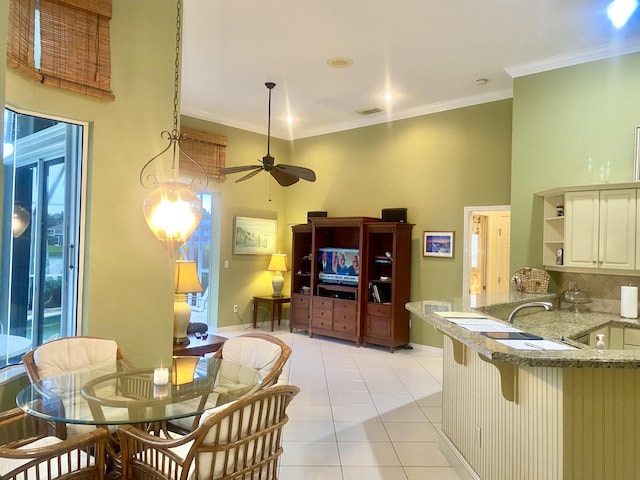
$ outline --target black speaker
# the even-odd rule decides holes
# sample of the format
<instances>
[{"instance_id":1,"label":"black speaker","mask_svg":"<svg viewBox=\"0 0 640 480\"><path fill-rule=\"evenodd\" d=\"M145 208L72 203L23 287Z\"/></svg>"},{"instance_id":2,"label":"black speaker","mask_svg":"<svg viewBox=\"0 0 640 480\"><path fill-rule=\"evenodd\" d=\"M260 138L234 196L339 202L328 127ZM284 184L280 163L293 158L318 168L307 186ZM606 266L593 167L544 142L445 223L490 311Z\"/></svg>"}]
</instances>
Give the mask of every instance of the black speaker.
<instances>
[{"instance_id":1,"label":"black speaker","mask_svg":"<svg viewBox=\"0 0 640 480\"><path fill-rule=\"evenodd\" d=\"M407 223L407 208L387 208L382 210L381 216L383 221L390 222L402 222Z\"/></svg>"},{"instance_id":2,"label":"black speaker","mask_svg":"<svg viewBox=\"0 0 640 480\"><path fill-rule=\"evenodd\" d=\"M309 220L313 217L327 217L327 212L325 211L308 211L307 214L307 223L311 223L311 220Z\"/></svg>"}]
</instances>

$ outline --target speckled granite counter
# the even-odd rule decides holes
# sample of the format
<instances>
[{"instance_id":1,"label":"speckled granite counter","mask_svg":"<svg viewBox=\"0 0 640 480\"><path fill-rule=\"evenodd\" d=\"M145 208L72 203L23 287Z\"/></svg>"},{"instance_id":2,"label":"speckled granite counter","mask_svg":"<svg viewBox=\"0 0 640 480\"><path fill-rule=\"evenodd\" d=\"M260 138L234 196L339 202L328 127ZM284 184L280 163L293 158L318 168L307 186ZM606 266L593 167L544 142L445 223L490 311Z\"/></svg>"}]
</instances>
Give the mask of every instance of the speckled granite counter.
<instances>
[{"instance_id":1,"label":"speckled granite counter","mask_svg":"<svg viewBox=\"0 0 640 480\"><path fill-rule=\"evenodd\" d=\"M609 313L586 312L577 314L562 308L547 312L540 309L530 309L522 310L515 319L514 326L524 331L538 335L550 340L561 341L578 348L574 350L554 351L536 351L512 349L477 332L472 332L446 320L433 312L443 308L448 308L452 311L479 312L486 314L493 319L504 321L515 306L522 303L542 300L551 301L558 306L557 295L540 295L511 292L507 294L485 297L462 297L433 302L429 301L411 302L405 306L408 310L434 326L439 331L471 348L489 359L523 366L621 368L640 368L640 350L596 350L575 340L602 326L611 322L616 325L625 327L640 328L640 321L623 319L618 315Z\"/></svg>"}]
</instances>

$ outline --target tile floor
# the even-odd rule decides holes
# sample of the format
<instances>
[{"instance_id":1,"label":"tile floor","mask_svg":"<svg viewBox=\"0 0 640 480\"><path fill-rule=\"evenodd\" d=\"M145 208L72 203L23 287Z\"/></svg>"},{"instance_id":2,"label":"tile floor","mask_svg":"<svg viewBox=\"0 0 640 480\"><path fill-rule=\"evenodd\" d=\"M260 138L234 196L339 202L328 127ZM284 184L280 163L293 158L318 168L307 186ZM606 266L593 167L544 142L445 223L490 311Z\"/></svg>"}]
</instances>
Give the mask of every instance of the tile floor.
<instances>
[{"instance_id":1,"label":"tile floor","mask_svg":"<svg viewBox=\"0 0 640 480\"><path fill-rule=\"evenodd\" d=\"M280 480L472 480L440 435L441 406L442 358L439 350L417 347L412 350L401 349L393 353L378 347L357 348L354 344L324 337L309 338L305 332L290 333L285 321L274 333L292 347L292 354L279 381L300 386L301 392L293 401L288 410L290 421L285 428L283 442L284 452L281 458ZM218 333L228 337L254 330L250 327L222 328ZM269 325L265 322L256 330L269 333Z\"/></svg>"}]
</instances>

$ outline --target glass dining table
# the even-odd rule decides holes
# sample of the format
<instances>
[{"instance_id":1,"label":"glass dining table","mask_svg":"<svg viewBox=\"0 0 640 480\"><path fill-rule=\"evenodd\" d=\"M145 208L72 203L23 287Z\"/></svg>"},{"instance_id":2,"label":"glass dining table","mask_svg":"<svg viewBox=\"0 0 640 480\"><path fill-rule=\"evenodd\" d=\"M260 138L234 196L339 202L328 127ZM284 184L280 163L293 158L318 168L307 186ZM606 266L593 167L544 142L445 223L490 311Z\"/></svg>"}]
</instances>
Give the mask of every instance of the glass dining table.
<instances>
[{"instance_id":1,"label":"glass dining table","mask_svg":"<svg viewBox=\"0 0 640 480\"><path fill-rule=\"evenodd\" d=\"M261 377L258 371L235 363L228 360L202 357L174 357L171 366L166 368L136 368L126 361L117 361L95 368L40 380L26 387L17 394L16 403L25 413L50 421L71 424L102 425L146 424L196 416L218 406L237 400L258 390L261 384Z\"/></svg>"}]
</instances>

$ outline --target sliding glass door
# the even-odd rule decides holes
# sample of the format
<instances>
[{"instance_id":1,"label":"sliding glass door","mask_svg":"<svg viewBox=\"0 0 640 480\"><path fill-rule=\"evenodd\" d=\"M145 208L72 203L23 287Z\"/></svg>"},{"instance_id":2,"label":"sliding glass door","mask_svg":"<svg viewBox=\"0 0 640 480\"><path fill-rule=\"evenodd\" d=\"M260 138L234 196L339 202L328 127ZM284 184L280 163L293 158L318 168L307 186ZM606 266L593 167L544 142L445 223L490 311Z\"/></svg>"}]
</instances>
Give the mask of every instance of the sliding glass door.
<instances>
[{"instance_id":1,"label":"sliding glass door","mask_svg":"<svg viewBox=\"0 0 640 480\"><path fill-rule=\"evenodd\" d=\"M81 186L83 159L84 126L55 119L40 117L5 108L5 123L3 153L2 228L2 255L0 263L0 284L8 286L0 290L0 366L19 362L24 351L52 339L76 334L78 330L78 305Z\"/></svg>"}]
</instances>

